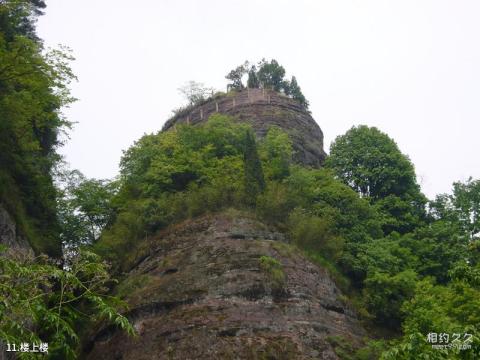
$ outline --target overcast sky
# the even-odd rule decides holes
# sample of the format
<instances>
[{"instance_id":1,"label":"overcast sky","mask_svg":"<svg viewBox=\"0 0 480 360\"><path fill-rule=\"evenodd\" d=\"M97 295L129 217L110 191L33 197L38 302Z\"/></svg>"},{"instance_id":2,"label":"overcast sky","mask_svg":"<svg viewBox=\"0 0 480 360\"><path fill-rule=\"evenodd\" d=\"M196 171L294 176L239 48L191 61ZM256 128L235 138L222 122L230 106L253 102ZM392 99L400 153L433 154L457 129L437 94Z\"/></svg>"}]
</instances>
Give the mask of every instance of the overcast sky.
<instances>
[{"instance_id":1,"label":"overcast sky","mask_svg":"<svg viewBox=\"0 0 480 360\"><path fill-rule=\"evenodd\" d=\"M110 178L117 174L121 153L143 134L157 131L183 101L176 89L192 79L224 91L228 71L245 60L276 59L286 68L288 76L294 74L311 105L312 114L324 133L327 153L331 141L354 125L363 124L377 127L391 136L414 163L422 188L428 196L450 191L452 182L480 176L480 162L477 139L480 127L480 0L349 1L213 0L136 0L47 0L46 15L39 20L38 32L48 46L66 45L73 49L76 60L72 66L80 81L72 86L73 95L80 100L65 111L69 119L77 123L66 146L62 150L68 162L89 177Z\"/></svg>"}]
</instances>

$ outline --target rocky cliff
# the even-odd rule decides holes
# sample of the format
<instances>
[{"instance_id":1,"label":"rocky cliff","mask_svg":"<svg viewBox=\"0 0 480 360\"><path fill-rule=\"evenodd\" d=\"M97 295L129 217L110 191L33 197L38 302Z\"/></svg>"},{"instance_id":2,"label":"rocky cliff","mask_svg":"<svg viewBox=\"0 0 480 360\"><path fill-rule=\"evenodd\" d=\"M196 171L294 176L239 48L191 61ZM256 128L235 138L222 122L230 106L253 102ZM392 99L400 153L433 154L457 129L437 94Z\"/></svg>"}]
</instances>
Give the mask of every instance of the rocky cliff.
<instances>
[{"instance_id":1,"label":"rocky cliff","mask_svg":"<svg viewBox=\"0 0 480 360\"><path fill-rule=\"evenodd\" d=\"M33 251L26 238L18 233L16 224L14 220L0 203L0 245L7 247L6 252L8 256L33 256Z\"/></svg>"},{"instance_id":2,"label":"rocky cliff","mask_svg":"<svg viewBox=\"0 0 480 360\"><path fill-rule=\"evenodd\" d=\"M308 166L319 167L323 162L326 155L323 148L323 132L307 110L294 100L274 91L262 89L246 89L242 91L216 97L202 104L181 113L166 122L163 129L167 130L180 123L198 124L206 121L210 115L217 112L230 115L239 121L249 123L259 137L263 137L270 126L275 125L286 131L292 139L295 153L294 157L297 162Z\"/></svg>"},{"instance_id":3,"label":"rocky cliff","mask_svg":"<svg viewBox=\"0 0 480 360\"><path fill-rule=\"evenodd\" d=\"M0 203L0 246L5 247L5 252L0 253L0 256L5 256L18 259L18 258L33 257L33 251L25 237L21 236L18 232L16 223L4 207ZM3 341L0 341L0 360L12 360L16 358L12 353L8 353L6 346Z\"/></svg>"},{"instance_id":4,"label":"rocky cliff","mask_svg":"<svg viewBox=\"0 0 480 360\"><path fill-rule=\"evenodd\" d=\"M259 222L246 213L230 210L220 214L206 216L171 227L161 232L154 238L144 242L129 273L117 288L117 293L127 299L130 305L129 317L138 333L138 337L130 338L120 331L109 328L99 329L86 345L84 356L88 359L327 359L338 359L329 340L333 336L342 336L354 347L360 344L365 334L354 313L342 300L342 295L327 271L313 264L293 247L287 244L285 235Z\"/></svg>"}]
</instances>

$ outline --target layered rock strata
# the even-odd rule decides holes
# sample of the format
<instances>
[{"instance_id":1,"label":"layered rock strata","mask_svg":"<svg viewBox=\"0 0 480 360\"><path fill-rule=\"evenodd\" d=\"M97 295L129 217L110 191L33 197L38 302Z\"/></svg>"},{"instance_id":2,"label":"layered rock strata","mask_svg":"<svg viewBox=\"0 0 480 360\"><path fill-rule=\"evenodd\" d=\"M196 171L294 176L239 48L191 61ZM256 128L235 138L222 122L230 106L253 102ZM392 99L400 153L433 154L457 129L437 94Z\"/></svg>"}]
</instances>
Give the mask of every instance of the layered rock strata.
<instances>
[{"instance_id":1,"label":"layered rock strata","mask_svg":"<svg viewBox=\"0 0 480 360\"><path fill-rule=\"evenodd\" d=\"M326 270L310 262L298 250L286 243L285 235L266 226L244 213L226 213L206 216L171 227L144 243L132 268L116 290L118 294L125 297L130 305L129 317L138 333L135 339L114 328L99 329L86 345L84 356L88 359L275 359L338 359L329 340L333 335L343 337L354 347L359 346L365 333L354 313L342 300L342 294Z\"/></svg>"}]
</instances>

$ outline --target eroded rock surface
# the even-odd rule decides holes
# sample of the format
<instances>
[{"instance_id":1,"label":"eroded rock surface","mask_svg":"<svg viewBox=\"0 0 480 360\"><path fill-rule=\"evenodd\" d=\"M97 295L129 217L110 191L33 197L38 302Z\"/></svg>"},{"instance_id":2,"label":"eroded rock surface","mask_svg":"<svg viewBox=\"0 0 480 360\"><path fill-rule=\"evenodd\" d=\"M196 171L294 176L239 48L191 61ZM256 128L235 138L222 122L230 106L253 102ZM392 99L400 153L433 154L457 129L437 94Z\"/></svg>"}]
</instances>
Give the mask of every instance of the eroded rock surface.
<instances>
[{"instance_id":1,"label":"eroded rock surface","mask_svg":"<svg viewBox=\"0 0 480 360\"><path fill-rule=\"evenodd\" d=\"M0 203L0 245L6 247L6 250L0 254L2 256L19 259L32 258L34 254L32 249L25 237L19 234L18 233L16 224L14 220L2 205ZM14 353L7 352L6 344L0 341L0 360L12 360L17 358Z\"/></svg>"},{"instance_id":2,"label":"eroded rock surface","mask_svg":"<svg viewBox=\"0 0 480 360\"><path fill-rule=\"evenodd\" d=\"M226 213L207 216L175 226L160 233L156 238L145 243L132 269L118 287L117 292L129 301L131 308L128 315L138 332L138 337L132 338L117 330L107 328L97 332L85 348L85 358L90 359L294 359L338 359L328 340L328 336L343 336L354 346L360 344L365 333L352 310L341 300L341 293L327 272L308 261L294 248L286 243L285 235L267 227L245 214ZM262 256L280 263L280 277L262 264Z\"/></svg>"},{"instance_id":3,"label":"eroded rock surface","mask_svg":"<svg viewBox=\"0 0 480 360\"><path fill-rule=\"evenodd\" d=\"M286 131L292 139L295 152L294 159L299 163L309 166L318 167L322 165L326 155L323 148L323 134L319 126L308 112L296 101L276 92L262 89L246 89L232 95L226 95L209 101L175 117L165 123L163 130L167 130L180 123L198 124L207 121L208 117L216 112L231 115L239 121L250 123L258 136L263 137L270 126L275 125Z\"/></svg>"},{"instance_id":4,"label":"eroded rock surface","mask_svg":"<svg viewBox=\"0 0 480 360\"><path fill-rule=\"evenodd\" d=\"M33 251L26 238L17 232L17 228L16 224L14 220L2 205L0 203L0 244L7 248L6 252L7 256L33 256Z\"/></svg>"}]
</instances>

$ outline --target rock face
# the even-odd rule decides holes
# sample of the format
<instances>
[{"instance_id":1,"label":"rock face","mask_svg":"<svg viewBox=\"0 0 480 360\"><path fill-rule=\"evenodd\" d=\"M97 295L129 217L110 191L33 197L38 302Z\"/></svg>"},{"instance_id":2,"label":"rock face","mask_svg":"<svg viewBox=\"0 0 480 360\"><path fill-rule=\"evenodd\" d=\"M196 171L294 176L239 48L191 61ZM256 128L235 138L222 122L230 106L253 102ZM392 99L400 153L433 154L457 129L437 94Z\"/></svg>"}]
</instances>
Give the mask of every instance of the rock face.
<instances>
[{"instance_id":1,"label":"rock face","mask_svg":"<svg viewBox=\"0 0 480 360\"><path fill-rule=\"evenodd\" d=\"M17 227L15 222L5 208L0 203L0 245L5 246L6 248L5 252L1 253L0 256L5 256L13 258L29 258L33 257L34 253L26 238L17 233ZM13 360L17 358L13 352L8 353L5 343L0 340L0 360Z\"/></svg>"},{"instance_id":2,"label":"rock face","mask_svg":"<svg viewBox=\"0 0 480 360\"><path fill-rule=\"evenodd\" d=\"M295 152L294 159L304 165L318 167L322 165L326 155L323 148L323 133L318 125L308 112L296 101L276 92L262 89L247 89L240 92L215 98L178 115L166 122L162 130L168 130L176 124L183 123L197 124L207 121L208 117L216 112L231 115L239 121L250 124L259 137L263 137L270 126L275 125L286 131L292 139Z\"/></svg>"},{"instance_id":3,"label":"rock face","mask_svg":"<svg viewBox=\"0 0 480 360\"><path fill-rule=\"evenodd\" d=\"M311 263L293 247L287 244L285 235L266 226L247 214L232 210L220 214L206 216L171 227L144 243L130 272L117 288L118 294L125 297L130 305L129 317L138 333L138 337L132 338L115 329L107 328L98 331L85 346L84 357L88 359L269 359L338 359L329 341L329 336L342 336L354 347L359 346L365 333L352 310L342 301L341 293L326 270Z\"/></svg>"},{"instance_id":4,"label":"rock face","mask_svg":"<svg viewBox=\"0 0 480 360\"><path fill-rule=\"evenodd\" d=\"M28 242L24 237L17 233L17 229L15 221L11 217L4 207L0 203L0 245L3 245L7 247L7 255L33 255L33 251Z\"/></svg>"}]
</instances>

